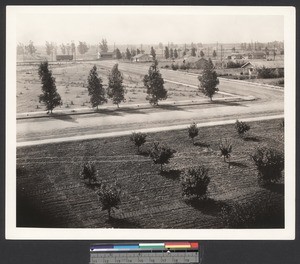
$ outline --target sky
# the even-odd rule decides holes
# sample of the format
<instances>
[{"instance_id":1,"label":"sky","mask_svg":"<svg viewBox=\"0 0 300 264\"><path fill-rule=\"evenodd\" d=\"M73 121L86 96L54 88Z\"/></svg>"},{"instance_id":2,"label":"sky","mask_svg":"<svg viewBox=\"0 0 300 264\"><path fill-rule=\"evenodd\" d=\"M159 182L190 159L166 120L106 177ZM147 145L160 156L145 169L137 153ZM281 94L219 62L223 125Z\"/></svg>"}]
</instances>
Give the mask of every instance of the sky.
<instances>
[{"instance_id":1,"label":"sky","mask_svg":"<svg viewBox=\"0 0 300 264\"><path fill-rule=\"evenodd\" d=\"M146 8L144 12L118 12L111 9L105 11L88 13L75 10L75 12L46 12L33 13L27 12L16 15L16 32L17 42L28 43L30 39L37 45L44 45L46 41L61 43L84 41L90 44L95 44L100 42L102 38L106 38L109 44L123 45L130 44L155 44L172 42L176 44L191 43L236 43L256 41L261 42L284 41L284 17L279 15L261 15L217 14L205 14L205 12L172 12L172 8L167 12L147 12Z\"/></svg>"}]
</instances>

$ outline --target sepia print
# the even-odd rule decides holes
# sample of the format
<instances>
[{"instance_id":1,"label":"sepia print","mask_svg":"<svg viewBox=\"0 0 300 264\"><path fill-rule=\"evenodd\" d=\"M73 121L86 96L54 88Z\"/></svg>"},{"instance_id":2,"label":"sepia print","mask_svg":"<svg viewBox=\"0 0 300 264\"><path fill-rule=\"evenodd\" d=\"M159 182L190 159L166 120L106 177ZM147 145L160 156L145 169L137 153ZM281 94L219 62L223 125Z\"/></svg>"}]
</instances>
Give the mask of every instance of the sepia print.
<instances>
[{"instance_id":1,"label":"sepia print","mask_svg":"<svg viewBox=\"0 0 300 264\"><path fill-rule=\"evenodd\" d=\"M243 239L250 237L270 238L272 233L284 239L293 237L293 208L287 207L287 201L293 201L293 190L287 194L287 186L294 187L294 152L290 147L294 141L293 104L294 89L293 35L287 32L288 15L294 16L293 9L271 7L264 12L259 8L181 7L97 7L91 9L84 7L11 7L8 11L8 24L16 33L9 38L13 41L8 52L12 59L6 63L10 73L7 99L17 102L6 106L13 108L7 126L15 129L15 134L11 133L12 144L6 144L17 173L7 172L7 190L14 190L15 197L9 192L7 199L7 211L12 220L5 223L14 230L40 230L48 232L45 237L61 238L58 230L75 230L82 232L80 237L91 238L93 230L102 237L109 238L109 232L119 232L127 238L138 237L137 228L145 239L149 238L147 229L175 237L177 231L200 238L239 238L240 233ZM56 230L56 235L51 235L51 229Z\"/></svg>"}]
</instances>

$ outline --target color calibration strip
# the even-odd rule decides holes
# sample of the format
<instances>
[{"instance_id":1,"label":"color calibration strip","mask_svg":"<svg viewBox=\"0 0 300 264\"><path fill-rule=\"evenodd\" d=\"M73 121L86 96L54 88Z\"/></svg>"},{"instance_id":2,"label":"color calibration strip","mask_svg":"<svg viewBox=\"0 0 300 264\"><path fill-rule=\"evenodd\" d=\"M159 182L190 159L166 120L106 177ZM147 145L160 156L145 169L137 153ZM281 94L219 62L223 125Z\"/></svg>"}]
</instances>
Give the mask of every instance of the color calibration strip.
<instances>
[{"instance_id":1,"label":"color calibration strip","mask_svg":"<svg viewBox=\"0 0 300 264\"><path fill-rule=\"evenodd\" d=\"M174 250L179 250L198 249L199 246L197 242L166 242L164 243L149 243L127 244L114 244L116 245L108 244L101 244L93 245L90 247L90 251L94 252L101 251L125 251L138 250L136 251L143 250L165 250L169 249Z\"/></svg>"}]
</instances>

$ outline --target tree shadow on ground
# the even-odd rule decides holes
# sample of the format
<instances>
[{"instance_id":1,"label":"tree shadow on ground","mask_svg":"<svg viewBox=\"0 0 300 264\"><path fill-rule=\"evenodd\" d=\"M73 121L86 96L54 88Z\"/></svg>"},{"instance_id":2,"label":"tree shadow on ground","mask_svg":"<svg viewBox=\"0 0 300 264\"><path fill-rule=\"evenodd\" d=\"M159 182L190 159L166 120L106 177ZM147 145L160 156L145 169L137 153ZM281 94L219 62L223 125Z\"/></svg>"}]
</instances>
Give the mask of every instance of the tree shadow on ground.
<instances>
[{"instance_id":1,"label":"tree shadow on ground","mask_svg":"<svg viewBox=\"0 0 300 264\"><path fill-rule=\"evenodd\" d=\"M240 106L247 107L246 105L239 103L230 101L226 101L216 100L217 101L213 101L210 103L219 105L234 106Z\"/></svg>"},{"instance_id":2,"label":"tree shadow on ground","mask_svg":"<svg viewBox=\"0 0 300 264\"><path fill-rule=\"evenodd\" d=\"M231 161L230 164L230 166L242 168L246 168L249 167L245 164L244 163Z\"/></svg>"},{"instance_id":3,"label":"tree shadow on ground","mask_svg":"<svg viewBox=\"0 0 300 264\"><path fill-rule=\"evenodd\" d=\"M165 177L169 179L178 180L179 180L181 172L181 170L178 170L174 169L176 170L163 171L162 170L160 174Z\"/></svg>"},{"instance_id":4,"label":"tree shadow on ground","mask_svg":"<svg viewBox=\"0 0 300 264\"><path fill-rule=\"evenodd\" d=\"M144 110L143 112L142 110L138 108L122 107L123 108L119 108L115 110L114 111L121 114L122 116L122 113L127 113L142 114L146 114Z\"/></svg>"},{"instance_id":5,"label":"tree shadow on ground","mask_svg":"<svg viewBox=\"0 0 300 264\"><path fill-rule=\"evenodd\" d=\"M157 108L166 110L177 111L183 111L187 112L189 111L185 108L174 105L168 104L170 105L159 105L155 107Z\"/></svg>"},{"instance_id":6,"label":"tree shadow on ground","mask_svg":"<svg viewBox=\"0 0 300 264\"><path fill-rule=\"evenodd\" d=\"M194 145L200 147L209 148L210 146L211 145L206 143L200 142L195 142Z\"/></svg>"},{"instance_id":7,"label":"tree shadow on ground","mask_svg":"<svg viewBox=\"0 0 300 264\"><path fill-rule=\"evenodd\" d=\"M101 114L105 115L120 116L121 114L122 113L118 112L114 109L115 110L107 109L99 109L97 110L93 111L95 112L91 112L91 114L97 114L101 115Z\"/></svg>"},{"instance_id":8,"label":"tree shadow on ground","mask_svg":"<svg viewBox=\"0 0 300 264\"><path fill-rule=\"evenodd\" d=\"M200 200L196 198L188 200L185 202L190 205L194 208L202 212L202 213L214 216L220 215L219 214L224 206L227 206L227 203L223 201L220 201L209 198L201 200Z\"/></svg>"},{"instance_id":9,"label":"tree shadow on ground","mask_svg":"<svg viewBox=\"0 0 300 264\"><path fill-rule=\"evenodd\" d=\"M59 120L68 122L72 122L77 123L76 119L74 119L71 115L63 114L52 114L48 116L51 118L53 118Z\"/></svg>"},{"instance_id":10,"label":"tree shadow on ground","mask_svg":"<svg viewBox=\"0 0 300 264\"><path fill-rule=\"evenodd\" d=\"M141 228L140 224L138 222L126 219L120 219L112 217L105 222L109 224L114 228Z\"/></svg>"},{"instance_id":11,"label":"tree shadow on ground","mask_svg":"<svg viewBox=\"0 0 300 264\"><path fill-rule=\"evenodd\" d=\"M86 181L84 182L86 187L92 190L95 190L101 187L102 183L100 182L94 182L88 183L90 182Z\"/></svg>"},{"instance_id":12,"label":"tree shadow on ground","mask_svg":"<svg viewBox=\"0 0 300 264\"><path fill-rule=\"evenodd\" d=\"M150 153L149 150L140 150L139 154L138 152L137 154L142 156L149 157Z\"/></svg>"},{"instance_id":13,"label":"tree shadow on ground","mask_svg":"<svg viewBox=\"0 0 300 264\"><path fill-rule=\"evenodd\" d=\"M247 136L242 139L245 141L259 142L262 141L258 138L254 136Z\"/></svg>"},{"instance_id":14,"label":"tree shadow on ground","mask_svg":"<svg viewBox=\"0 0 300 264\"><path fill-rule=\"evenodd\" d=\"M266 188L266 189L270 191L275 193L284 195L284 184L280 183L273 183L264 187Z\"/></svg>"}]
</instances>

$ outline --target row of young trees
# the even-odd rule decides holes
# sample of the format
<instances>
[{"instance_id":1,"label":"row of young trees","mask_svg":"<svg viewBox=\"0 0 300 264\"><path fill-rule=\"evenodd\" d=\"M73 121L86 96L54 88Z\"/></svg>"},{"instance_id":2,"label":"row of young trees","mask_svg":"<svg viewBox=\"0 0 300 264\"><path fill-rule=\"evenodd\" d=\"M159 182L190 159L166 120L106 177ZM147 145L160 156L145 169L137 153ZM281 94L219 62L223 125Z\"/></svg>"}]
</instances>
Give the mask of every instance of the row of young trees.
<instances>
[{"instance_id":1,"label":"row of young trees","mask_svg":"<svg viewBox=\"0 0 300 264\"><path fill-rule=\"evenodd\" d=\"M250 156L257 169L258 182L260 186L267 187L279 181L284 167L284 158L282 153L272 148L264 147L258 147ZM180 182L182 191L182 195L186 200L195 199L198 201L205 201L207 198L207 192L210 181L209 168L203 165L192 167L181 172ZM110 184L104 184L100 181L100 186L96 192L102 205L102 210L107 210L108 212L109 220L111 217L111 210L118 207L121 202L121 189L117 182ZM158 142L154 142L151 148L142 154L147 154L152 160L154 164L160 165L160 172L163 173L163 165L168 164L176 151ZM84 180L88 180L88 184L98 183L97 178L98 172L93 162L87 162L83 164L80 175ZM141 146L146 143L147 137L147 133L137 132L139 133L133 132L130 136L130 140L137 146L138 154L141 154L140 149ZM219 147L221 156L223 156L225 162L230 156L233 148L231 143L227 140L220 142ZM242 138L247 131L249 131L250 127L247 123L237 120L235 124L235 128L238 134ZM187 128L188 136L191 138L194 146L194 138L199 135L199 129L195 123L193 123ZM280 129L282 129L282 123L280 123Z\"/></svg>"},{"instance_id":2,"label":"row of young trees","mask_svg":"<svg viewBox=\"0 0 300 264\"><path fill-rule=\"evenodd\" d=\"M267 187L278 182L281 178L281 174L284 168L284 158L283 154L275 149L262 146L264 147L257 147L253 153L249 155L257 169L257 174L258 184L263 187ZM200 166L194 167L184 171L181 178L182 191L182 195L188 198L206 199L208 183L210 182L210 178L208 174L209 169L201 164ZM166 146L164 146L157 142L154 142L152 148L146 152L155 164L160 164L160 171L162 172L164 164L168 164L173 155L176 151ZM233 150L233 146L229 140L221 140L219 144L220 155L224 158L224 162L228 162L228 165L230 165L229 159ZM138 153L140 153L140 147L146 142L147 134L139 132L133 132L130 137L130 139L138 149ZM250 125L244 122L237 120L235 124L235 128L239 136L243 139L246 132L250 130ZM193 123L187 128L188 135L192 140L194 146L194 138L199 135L199 129L195 123ZM280 123L280 129L282 129L282 123Z\"/></svg>"}]
</instances>

